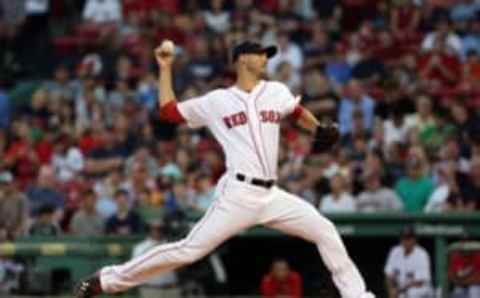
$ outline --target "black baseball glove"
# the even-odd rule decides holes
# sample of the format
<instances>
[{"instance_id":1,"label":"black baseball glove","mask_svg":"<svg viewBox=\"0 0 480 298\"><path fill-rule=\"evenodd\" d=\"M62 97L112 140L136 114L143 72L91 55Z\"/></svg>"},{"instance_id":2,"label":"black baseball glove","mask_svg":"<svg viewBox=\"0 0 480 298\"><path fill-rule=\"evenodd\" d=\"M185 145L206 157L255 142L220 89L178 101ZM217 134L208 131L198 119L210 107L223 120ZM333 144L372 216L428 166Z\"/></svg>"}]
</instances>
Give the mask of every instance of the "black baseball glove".
<instances>
[{"instance_id":1,"label":"black baseball glove","mask_svg":"<svg viewBox=\"0 0 480 298\"><path fill-rule=\"evenodd\" d=\"M336 145L340 138L340 135L337 124L331 121L321 121L319 126L317 128L313 145L313 152L320 153L325 152L330 150Z\"/></svg>"}]
</instances>

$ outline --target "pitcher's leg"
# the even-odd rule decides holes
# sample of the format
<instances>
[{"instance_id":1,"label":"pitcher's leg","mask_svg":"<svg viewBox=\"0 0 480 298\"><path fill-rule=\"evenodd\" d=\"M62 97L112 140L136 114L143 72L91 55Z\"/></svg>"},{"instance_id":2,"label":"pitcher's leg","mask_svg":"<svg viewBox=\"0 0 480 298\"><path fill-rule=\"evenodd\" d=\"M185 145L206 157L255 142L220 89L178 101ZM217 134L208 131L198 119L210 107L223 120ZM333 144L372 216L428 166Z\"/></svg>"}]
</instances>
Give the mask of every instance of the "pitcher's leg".
<instances>
[{"instance_id":1,"label":"pitcher's leg","mask_svg":"<svg viewBox=\"0 0 480 298\"><path fill-rule=\"evenodd\" d=\"M100 278L102 290L108 293L112 293L124 291L141 283L154 276L194 262L207 254L227 239L238 232L248 227L254 223L254 218L249 210L245 210L238 206L225 203L217 199L200 221L192 230L186 238L177 242L158 246L144 254L123 264L105 267L100 272ZM242 218L242 220L234 220L232 219Z\"/></svg>"},{"instance_id":2,"label":"pitcher's leg","mask_svg":"<svg viewBox=\"0 0 480 298\"><path fill-rule=\"evenodd\" d=\"M288 234L300 237L308 241L315 243L326 266L332 274L333 281L341 294L342 298L361 298L374 297L373 294L367 292L364 280L349 256L338 232L332 222L323 216L311 205L300 198L277 188L275 197L263 212L261 216L261 223L271 228L279 230Z\"/></svg>"}]
</instances>

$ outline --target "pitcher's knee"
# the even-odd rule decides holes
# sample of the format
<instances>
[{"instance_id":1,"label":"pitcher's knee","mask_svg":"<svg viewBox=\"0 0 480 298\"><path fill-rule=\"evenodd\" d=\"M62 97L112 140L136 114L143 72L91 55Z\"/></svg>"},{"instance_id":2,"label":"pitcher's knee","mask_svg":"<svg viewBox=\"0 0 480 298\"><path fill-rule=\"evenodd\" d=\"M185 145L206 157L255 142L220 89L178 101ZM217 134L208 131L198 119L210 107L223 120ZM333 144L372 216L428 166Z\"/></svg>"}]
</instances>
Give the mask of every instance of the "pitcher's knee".
<instances>
[{"instance_id":1,"label":"pitcher's knee","mask_svg":"<svg viewBox=\"0 0 480 298\"><path fill-rule=\"evenodd\" d=\"M325 218L319 218L317 222L316 227L317 227L314 232L315 240L317 243L322 241L327 237L338 237L338 233L336 228L332 221L329 220Z\"/></svg>"}]
</instances>

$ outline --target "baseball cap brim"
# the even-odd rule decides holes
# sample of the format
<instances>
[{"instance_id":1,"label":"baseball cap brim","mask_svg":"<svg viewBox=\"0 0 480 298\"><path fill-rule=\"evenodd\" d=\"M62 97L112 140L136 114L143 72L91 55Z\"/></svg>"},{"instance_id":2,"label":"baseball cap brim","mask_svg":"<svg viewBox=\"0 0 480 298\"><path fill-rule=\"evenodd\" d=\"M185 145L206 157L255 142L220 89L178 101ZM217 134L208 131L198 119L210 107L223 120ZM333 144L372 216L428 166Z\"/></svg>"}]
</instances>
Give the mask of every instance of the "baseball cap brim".
<instances>
[{"instance_id":1,"label":"baseball cap brim","mask_svg":"<svg viewBox=\"0 0 480 298\"><path fill-rule=\"evenodd\" d=\"M274 56L277 52L277 47L275 46L261 47L260 46L257 48L244 49L238 50L238 52L233 52L233 61L236 61L240 55L247 54L266 54L267 58L270 58Z\"/></svg>"},{"instance_id":2,"label":"baseball cap brim","mask_svg":"<svg viewBox=\"0 0 480 298\"><path fill-rule=\"evenodd\" d=\"M276 55L277 51L277 47L273 46L269 46L264 48L263 47L262 52L263 52L268 56L266 57L270 58Z\"/></svg>"}]
</instances>

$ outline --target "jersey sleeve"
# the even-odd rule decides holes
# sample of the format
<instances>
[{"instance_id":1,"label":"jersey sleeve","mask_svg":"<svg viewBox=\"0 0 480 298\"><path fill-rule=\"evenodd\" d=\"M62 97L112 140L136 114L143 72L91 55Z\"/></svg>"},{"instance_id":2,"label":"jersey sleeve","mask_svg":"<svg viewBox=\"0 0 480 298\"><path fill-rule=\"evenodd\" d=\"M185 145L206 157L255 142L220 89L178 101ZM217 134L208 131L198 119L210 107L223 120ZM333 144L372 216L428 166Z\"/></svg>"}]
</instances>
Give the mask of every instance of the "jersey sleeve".
<instances>
[{"instance_id":1,"label":"jersey sleeve","mask_svg":"<svg viewBox=\"0 0 480 298\"><path fill-rule=\"evenodd\" d=\"M428 254L425 251L421 250L419 254L418 252L417 265L416 280L419 281L430 282L431 278L430 267L430 262Z\"/></svg>"},{"instance_id":2,"label":"jersey sleeve","mask_svg":"<svg viewBox=\"0 0 480 298\"><path fill-rule=\"evenodd\" d=\"M392 249L389 253L387 260L385 265L384 272L386 275L390 276L394 274L395 266L395 249Z\"/></svg>"},{"instance_id":3,"label":"jersey sleeve","mask_svg":"<svg viewBox=\"0 0 480 298\"><path fill-rule=\"evenodd\" d=\"M291 92L286 85L283 84L278 82L276 87L281 90L278 92L280 93L278 98L280 98L280 112L282 116L283 117L287 116L293 113L299 104L300 100L300 97L295 97Z\"/></svg>"},{"instance_id":4,"label":"jersey sleeve","mask_svg":"<svg viewBox=\"0 0 480 298\"><path fill-rule=\"evenodd\" d=\"M209 113L213 107L209 103L209 96L205 95L198 97L194 98L181 102L177 106L178 110L185 120L187 124L190 128L200 128L208 124L208 117Z\"/></svg>"}]
</instances>

